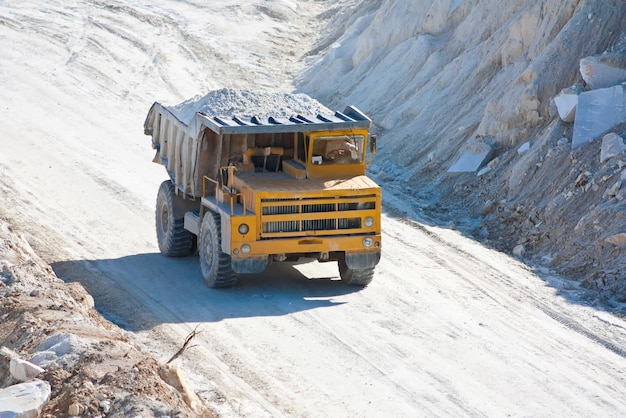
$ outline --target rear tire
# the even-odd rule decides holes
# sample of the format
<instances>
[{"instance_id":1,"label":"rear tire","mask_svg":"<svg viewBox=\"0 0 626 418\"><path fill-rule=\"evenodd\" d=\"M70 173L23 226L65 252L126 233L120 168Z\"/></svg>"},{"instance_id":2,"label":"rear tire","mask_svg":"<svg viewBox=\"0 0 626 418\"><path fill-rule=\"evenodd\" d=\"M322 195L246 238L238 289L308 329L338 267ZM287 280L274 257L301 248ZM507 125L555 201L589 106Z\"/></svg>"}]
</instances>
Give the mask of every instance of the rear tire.
<instances>
[{"instance_id":1,"label":"rear tire","mask_svg":"<svg viewBox=\"0 0 626 418\"><path fill-rule=\"evenodd\" d=\"M199 255L201 268L205 284L210 288L226 288L234 286L237 280L237 276L232 269L230 255L226 254L221 251L221 216L212 212L207 212L202 219L198 244Z\"/></svg>"},{"instance_id":2,"label":"rear tire","mask_svg":"<svg viewBox=\"0 0 626 418\"><path fill-rule=\"evenodd\" d=\"M338 262L341 281L348 285L353 286L359 286L364 287L368 285L372 281L374 274L375 268L357 269L352 269L348 268L343 257Z\"/></svg>"},{"instance_id":3,"label":"rear tire","mask_svg":"<svg viewBox=\"0 0 626 418\"><path fill-rule=\"evenodd\" d=\"M163 255L171 257L179 257L186 256L192 253L194 244L194 235L190 232L184 229L184 216L179 218L175 218L175 208L181 198L176 196L173 183L169 180L162 183L159 189L157 197L155 218L156 224L156 231L159 249Z\"/></svg>"}]
</instances>

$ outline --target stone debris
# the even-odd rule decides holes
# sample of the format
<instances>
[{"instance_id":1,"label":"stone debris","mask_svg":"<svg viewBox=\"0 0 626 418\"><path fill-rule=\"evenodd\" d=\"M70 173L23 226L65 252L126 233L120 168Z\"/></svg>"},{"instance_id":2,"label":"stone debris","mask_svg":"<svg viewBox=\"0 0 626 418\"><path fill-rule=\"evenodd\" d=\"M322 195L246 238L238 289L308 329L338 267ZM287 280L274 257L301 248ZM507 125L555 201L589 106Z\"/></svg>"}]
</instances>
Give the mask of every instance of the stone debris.
<instances>
[{"instance_id":1,"label":"stone debris","mask_svg":"<svg viewBox=\"0 0 626 418\"><path fill-rule=\"evenodd\" d=\"M580 72L587 85L591 89L599 89L614 86L626 81L626 58L623 54L611 52L606 52L599 55L585 57L580 60Z\"/></svg>"},{"instance_id":2,"label":"stone debris","mask_svg":"<svg viewBox=\"0 0 626 418\"><path fill-rule=\"evenodd\" d=\"M64 282L55 276L51 268L36 256L27 241L11 231L7 223L0 219L0 272L5 278L11 277L7 284L0 282L0 311L4 313L0 319L6 338L2 344L13 344L0 347L0 393L0 418L87 416L153 416L155 411L171 411L172 416L215 416L203 400L190 390L182 393L174 391L185 384L181 380L175 389L160 378L161 363L133 347L120 330L102 318L93 310L91 300L81 285ZM57 309L59 300L67 309ZM25 379L31 379L24 383L12 384Z\"/></svg>"},{"instance_id":3,"label":"stone debris","mask_svg":"<svg viewBox=\"0 0 626 418\"><path fill-rule=\"evenodd\" d=\"M626 146L622 138L618 135L614 133L610 133L605 135L602 139L601 151L600 158L600 162L603 163L608 160L618 155L626 150Z\"/></svg>"},{"instance_id":4,"label":"stone debris","mask_svg":"<svg viewBox=\"0 0 626 418\"><path fill-rule=\"evenodd\" d=\"M619 233L605 239L605 241L616 246L626 246L626 233Z\"/></svg>"},{"instance_id":5,"label":"stone debris","mask_svg":"<svg viewBox=\"0 0 626 418\"><path fill-rule=\"evenodd\" d=\"M481 210L481 213L486 216L487 215L493 211L494 207L494 202L491 200L487 200L483 206Z\"/></svg>"},{"instance_id":6,"label":"stone debris","mask_svg":"<svg viewBox=\"0 0 626 418\"><path fill-rule=\"evenodd\" d=\"M28 382L17 384L0 390L0 417L25 418L37 417L40 413L45 405L50 399L51 391L51 387L48 382L41 380L34 380Z\"/></svg>"},{"instance_id":7,"label":"stone debris","mask_svg":"<svg viewBox=\"0 0 626 418\"><path fill-rule=\"evenodd\" d=\"M3 360L2 358L6 359L7 362L14 358L18 358L19 356L17 353L7 347L3 346L0 349L0 361L4 361Z\"/></svg>"},{"instance_id":8,"label":"stone debris","mask_svg":"<svg viewBox=\"0 0 626 418\"><path fill-rule=\"evenodd\" d=\"M520 146L517 151L517 153L521 155L522 154L526 152L530 149L530 142L526 142Z\"/></svg>"},{"instance_id":9,"label":"stone debris","mask_svg":"<svg viewBox=\"0 0 626 418\"><path fill-rule=\"evenodd\" d=\"M564 137L562 138L561 138L557 141L557 145L560 146L564 146L569 144L569 139Z\"/></svg>"},{"instance_id":10,"label":"stone debris","mask_svg":"<svg viewBox=\"0 0 626 418\"><path fill-rule=\"evenodd\" d=\"M603 193L603 198L606 199L614 198L619 194L621 187L622 181L618 180L613 186L606 190L604 194Z\"/></svg>"},{"instance_id":11,"label":"stone debris","mask_svg":"<svg viewBox=\"0 0 626 418\"><path fill-rule=\"evenodd\" d=\"M578 176L575 181L574 187L584 187L588 184L592 177L592 173L588 171L585 171Z\"/></svg>"},{"instance_id":12,"label":"stone debris","mask_svg":"<svg viewBox=\"0 0 626 418\"><path fill-rule=\"evenodd\" d=\"M73 416L77 416L81 415L85 412L86 408L82 405L76 402L71 404L68 408L68 415Z\"/></svg>"},{"instance_id":13,"label":"stone debris","mask_svg":"<svg viewBox=\"0 0 626 418\"><path fill-rule=\"evenodd\" d=\"M205 96L198 96L176 105L167 107L178 119L186 125L190 124L197 112L201 112L211 117L238 116L244 118L256 116L260 118L271 117L279 117L288 118L296 114L307 115L331 115L335 113L316 100L305 94L275 93L233 89L223 89L210 91Z\"/></svg>"},{"instance_id":14,"label":"stone debris","mask_svg":"<svg viewBox=\"0 0 626 418\"><path fill-rule=\"evenodd\" d=\"M513 254L518 257L523 257L525 254L525 248L523 244L518 244L520 245L516 245L513 249Z\"/></svg>"},{"instance_id":15,"label":"stone debris","mask_svg":"<svg viewBox=\"0 0 626 418\"><path fill-rule=\"evenodd\" d=\"M600 89L584 92L579 95L578 105L575 119L572 143L571 148L575 149L600 137L608 132L613 128L625 122L626 122L626 87L622 85Z\"/></svg>"},{"instance_id":16,"label":"stone debris","mask_svg":"<svg viewBox=\"0 0 626 418\"><path fill-rule=\"evenodd\" d=\"M449 173L465 173L474 172L480 168L491 155L493 150L489 144L482 142L473 142L470 146L447 171Z\"/></svg>"},{"instance_id":17,"label":"stone debris","mask_svg":"<svg viewBox=\"0 0 626 418\"><path fill-rule=\"evenodd\" d=\"M19 358L13 358L10 362L10 374L17 380L23 382L27 381L34 378L44 371L44 369L38 366L27 361L23 360Z\"/></svg>"}]
</instances>

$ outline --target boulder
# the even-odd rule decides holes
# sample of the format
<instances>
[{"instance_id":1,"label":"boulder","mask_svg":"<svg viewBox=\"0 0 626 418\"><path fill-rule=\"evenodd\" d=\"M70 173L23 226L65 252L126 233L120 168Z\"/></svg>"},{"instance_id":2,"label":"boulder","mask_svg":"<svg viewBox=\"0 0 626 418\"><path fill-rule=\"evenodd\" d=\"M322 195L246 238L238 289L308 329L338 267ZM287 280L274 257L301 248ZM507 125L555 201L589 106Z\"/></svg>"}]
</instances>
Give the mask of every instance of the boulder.
<instances>
[{"instance_id":1,"label":"boulder","mask_svg":"<svg viewBox=\"0 0 626 418\"><path fill-rule=\"evenodd\" d=\"M578 104L578 94L566 94L562 93L553 99L556 105L559 116L564 122L573 122L575 118L576 109Z\"/></svg>"},{"instance_id":2,"label":"boulder","mask_svg":"<svg viewBox=\"0 0 626 418\"><path fill-rule=\"evenodd\" d=\"M602 163L618 155L623 151L626 150L626 146L622 138L618 135L614 133L610 133L605 135L602 139L601 151L600 158L600 162Z\"/></svg>"},{"instance_id":3,"label":"boulder","mask_svg":"<svg viewBox=\"0 0 626 418\"><path fill-rule=\"evenodd\" d=\"M570 123L574 121L578 100L578 95L586 90L584 88L581 84L577 83L562 90L557 97L554 98L554 103L560 118L564 121Z\"/></svg>"},{"instance_id":4,"label":"boulder","mask_svg":"<svg viewBox=\"0 0 626 418\"><path fill-rule=\"evenodd\" d=\"M14 358L10 360L10 373L13 377L19 381L26 381L36 377L38 375L44 371L41 367L19 358Z\"/></svg>"},{"instance_id":5,"label":"boulder","mask_svg":"<svg viewBox=\"0 0 626 418\"><path fill-rule=\"evenodd\" d=\"M526 252L524 245L520 244L518 245L516 245L513 249L513 254L518 257L523 257L525 254L525 250Z\"/></svg>"},{"instance_id":6,"label":"boulder","mask_svg":"<svg viewBox=\"0 0 626 418\"><path fill-rule=\"evenodd\" d=\"M518 148L517 152L518 154L522 154L526 152L530 149L530 142L525 142Z\"/></svg>"},{"instance_id":7,"label":"boulder","mask_svg":"<svg viewBox=\"0 0 626 418\"><path fill-rule=\"evenodd\" d=\"M38 417L41 411L50 398L51 392L51 388L48 382L40 380L33 380L33 381L17 384L0 390L0 417L25 418L33 418Z\"/></svg>"},{"instance_id":8,"label":"boulder","mask_svg":"<svg viewBox=\"0 0 626 418\"><path fill-rule=\"evenodd\" d=\"M7 347L3 346L1 347L0 348L0 357L4 358L9 363L11 359L19 357L19 355L15 352Z\"/></svg>"},{"instance_id":9,"label":"boulder","mask_svg":"<svg viewBox=\"0 0 626 418\"><path fill-rule=\"evenodd\" d=\"M615 127L626 122L626 87L622 85L600 89L584 92L579 95L571 147L575 149L600 137Z\"/></svg>"},{"instance_id":10,"label":"boulder","mask_svg":"<svg viewBox=\"0 0 626 418\"><path fill-rule=\"evenodd\" d=\"M580 61L580 72L587 85L591 89L596 89L605 88L617 85L626 81L626 56L617 52L606 52L602 54L583 58Z\"/></svg>"}]
</instances>

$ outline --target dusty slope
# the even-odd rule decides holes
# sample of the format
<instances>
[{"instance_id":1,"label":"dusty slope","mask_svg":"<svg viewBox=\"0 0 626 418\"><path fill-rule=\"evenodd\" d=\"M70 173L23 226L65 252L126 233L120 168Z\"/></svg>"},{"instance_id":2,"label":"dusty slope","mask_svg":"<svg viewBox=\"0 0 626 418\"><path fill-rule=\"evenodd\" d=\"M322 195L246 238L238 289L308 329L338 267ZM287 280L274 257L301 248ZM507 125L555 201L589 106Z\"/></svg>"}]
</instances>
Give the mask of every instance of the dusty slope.
<instances>
[{"instance_id":1,"label":"dusty slope","mask_svg":"<svg viewBox=\"0 0 626 418\"><path fill-rule=\"evenodd\" d=\"M576 152L556 143L563 137L572 139L571 124L562 123L549 109L551 100L560 90L582 80L578 68L579 59L626 43L626 4L621 1L457 1L382 1L379 8L358 8L352 16L339 16L332 31L309 59L310 66L302 78L298 88L329 104L356 103L375 118L381 133L380 152L371 171L382 182L411 201L421 210L421 219L452 225L509 253L516 245L524 245L526 261L547 265L564 274L615 294L626 295L626 248L607 243L606 238L626 231L626 202L604 196L619 178L626 156L599 164L599 140ZM452 175L445 173L461 153L478 141L494 146L491 172L480 178L474 174ZM586 171L597 186L587 194L575 180ZM530 140L532 152L518 156L517 147Z\"/></svg>"}]
</instances>

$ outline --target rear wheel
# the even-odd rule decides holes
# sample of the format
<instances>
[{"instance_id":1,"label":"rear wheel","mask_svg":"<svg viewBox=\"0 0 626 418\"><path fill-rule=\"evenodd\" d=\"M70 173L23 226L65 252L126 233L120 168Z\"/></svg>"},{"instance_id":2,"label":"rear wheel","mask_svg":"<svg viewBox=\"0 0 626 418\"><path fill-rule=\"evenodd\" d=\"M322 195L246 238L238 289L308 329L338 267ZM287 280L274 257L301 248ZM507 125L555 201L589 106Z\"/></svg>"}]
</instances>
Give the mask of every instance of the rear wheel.
<instances>
[{"instance_id":1,"label":"rear wheel","mask_svg":"<svg viewBox=\"0 0 626 418\"><path fill-rule=\"evenodd\" d=\"M157 197L155 222L156 220L156 230L159 249L164 256L177 257L186 256L193 252L194 248L194 235L190 232L184 229L184 216L179 218L175 218L175 209L181 198L175 195L174 185L168 180L162 183L159 189Z\"/></svg>"},{"instance_id":2,"label":"rear wheel","mask_svg":"<svg viewBox=\"0 0 626 418\"><path fill-rule=\"evenodd\" d=\"M221 251L221 219L219 215L212 212L207 212L204 216L202 220L198 245L201 268L205 284L211 288L224 288L231 287L237 282L237 277L231 267L231 256Z\"/></svg>"},{"instance_id":3,"label":"rear wheel","mask_svg":"<svg viewBox=\"0 0 626 418\"><path fill-rule=\"evenodd\" d=\"M365 287L372 281L374 274L374 268L358 269L352 269L348 268L343 257L338 261L340 277L342 281L348 285Z\"/></svg>"}]
</instances>

